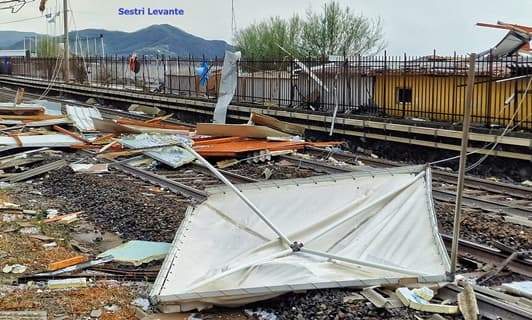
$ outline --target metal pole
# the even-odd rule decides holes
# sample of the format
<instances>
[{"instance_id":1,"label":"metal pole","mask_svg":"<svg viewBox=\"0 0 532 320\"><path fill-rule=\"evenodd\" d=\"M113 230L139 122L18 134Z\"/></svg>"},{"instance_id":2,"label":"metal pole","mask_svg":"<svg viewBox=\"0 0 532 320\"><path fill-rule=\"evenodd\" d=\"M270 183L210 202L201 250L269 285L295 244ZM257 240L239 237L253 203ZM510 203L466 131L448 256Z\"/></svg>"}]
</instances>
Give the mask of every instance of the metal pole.
<instances>
[{"instance_id":1,"label":"metal pole","mask_svg":"<svg viewBox=\"0 0 532 320\"><path fill-rule=\"evenodd\" d=\"M365 266L373 268L381 269L394 272L410 275L418 275L419 273L414 271L402 268L390 266L378 263L373 263L371 262L348 258L332 254L332 253L315 250L304 247L300 248L301 252L326 258L353 264Z\"/></svg>"},{"instance_id":2,"label":"metal pole","mask_svg":"<svg viewBox=\"0 0 532 320\"><path fill-rule=\"evenodd\" d=\"M63 0L64 18L64 72L64 81L67 82L69 81L70 69L70 63L69 58L70 60L69 45L69 40L68 19L68 0Z\"/></svg>"},{"instance_id":3,"label":"metal pole","mask_svg":"<svg viewBox=\"0 0 532 320\"><path fill-rule=\"evenodd\" d=\"M458 181L457 186L455 212L453 230L453 237L451 253L451 274L454 278L456 272L460 227L461 221L462 199L464 184L464 178L466 167L467 151L468 145L471 111L473 103L473 93L474 89L476 60L477 55L473 52L470 56L466 93L466 99L464 105L464 113L462 137L461 150L459 165Z\"/></svg>"},{"instance_id":4,"label":"metal pole","mask_svg":"<svg viewBox=\"0 0 532 320\"><path fill-rule=\"evenodd\" d=\"M335 106L334 108L332 120L330 129L329 136L333 136L336 119L339 106L338 103L338 72L335 77L335 86L333 91L334 93Z\"/></svg>"},{"instance_id":5,"label":"metal pole","mask_svg":"<svg viewBox=\"0 0 532 320\"><path fill-rule=\"evenodd\" d=\"M102 55L103 56L105 57L105 52L104 41L104 37L102 33L100 36L101 43Z\"/></svg>"},{"instance_id":6,"label":"metal pole","mask_svg":"<svg viewBox=\"0 0 532 320\"><path fill-rule=\"evenodd\" d=\"M184 142L181 146L195 156L198 161L206 167L218 178L226 185L234 191L238 197L242 199L245 203L254 213L258 215L260 219L268 225L279 237L284 242L290 247L293 243L276 227L272 223L241 191L237 188L223 175L189 145Z\"/></svg>"}]
</instances>

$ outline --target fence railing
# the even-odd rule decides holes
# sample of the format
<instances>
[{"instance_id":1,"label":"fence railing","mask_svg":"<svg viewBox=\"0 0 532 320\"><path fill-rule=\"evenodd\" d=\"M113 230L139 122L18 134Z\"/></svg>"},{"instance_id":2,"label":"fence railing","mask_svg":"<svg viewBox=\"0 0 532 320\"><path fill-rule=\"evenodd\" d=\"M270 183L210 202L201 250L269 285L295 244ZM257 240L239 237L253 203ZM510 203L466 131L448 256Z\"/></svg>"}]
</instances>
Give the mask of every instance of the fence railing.
<instances>
[{"instance_id":1,"label":"fence railing","mask_svg":"<svg viewBox=\"0 0 532 320\"><path fill-rule=\"evenodd\" d=\"M461 122L463 113L468 59L464 56L441 57L436 55L423 57L385 56L353 57L326 62L314 59L299 62L292 60L263 61L243 60L239 62L237 88L233 102L318 112L331 113L337 106L339 114L357 114L403 118L412 118L429 121ZM138 57L139 67L137 74L133 72L128 57L72 57L70 81L87 85L208 99L216 99L220 83L223 60L219 59L206 60L209 67L209 80L202 84L196 70L204 60L188 58L152 58ZM477 60L472 121L483 126L507 126L532 129L532 58L515 56L495 60L487 58ZM59 81L63 79L61 60L53 58L13 58L8 70L13 75Z\"/></svg>"}]
</instances>

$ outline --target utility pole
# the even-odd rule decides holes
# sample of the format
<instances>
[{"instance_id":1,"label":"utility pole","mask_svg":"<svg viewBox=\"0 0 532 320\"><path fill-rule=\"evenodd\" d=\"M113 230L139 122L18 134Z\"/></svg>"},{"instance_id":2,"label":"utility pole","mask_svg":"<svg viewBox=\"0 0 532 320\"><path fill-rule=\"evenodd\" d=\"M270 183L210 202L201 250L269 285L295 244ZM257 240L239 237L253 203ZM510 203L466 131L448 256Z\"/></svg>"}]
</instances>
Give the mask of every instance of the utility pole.
<instances>
[{"instance_id":1,"label":"utility pole","mask_svg":"<svg viewBox=\"0 0 532 320\"><path fill-rule=\"evenodd\" d=\"M455 211L453 230L453 237L451 253L451 273L453 277L456 273L458 250L459 237L461 221L462 200L464 185L464 177L466 169L467 152L469 135L471 112L473 103L473 94L475 82L475 77L476 59L477 55L474 53L470 55L466 92L466 99L464 105L464 113L462 135L461 150L459 164L459 168L457 188L456 196Z\"/></svg>"},{"instance_id":2,"label":"utility pole","mask_svg":"<svg viewBox=\"0 0 532 320\"><path fill-rule=\"evenodd\" d=\"M69 81L70 69L70 63L69 42L68 17L68 0L63 0L64 18L64 54L63 58L64 68L63 67L64 73L64 81L67 82Z\"/></svg>"},{"instance_id":3,"label":"utility pole","mask_svg":"<svg viewBox=\"0 0 532 320\"><path fill-rule=\"evenodd\" d=\"M236 18L235 9L234 0L231 0L232 18L231 26L231 30L233 38L236 36L237 28L236 22Z\"/></svg>"}]
</instances>

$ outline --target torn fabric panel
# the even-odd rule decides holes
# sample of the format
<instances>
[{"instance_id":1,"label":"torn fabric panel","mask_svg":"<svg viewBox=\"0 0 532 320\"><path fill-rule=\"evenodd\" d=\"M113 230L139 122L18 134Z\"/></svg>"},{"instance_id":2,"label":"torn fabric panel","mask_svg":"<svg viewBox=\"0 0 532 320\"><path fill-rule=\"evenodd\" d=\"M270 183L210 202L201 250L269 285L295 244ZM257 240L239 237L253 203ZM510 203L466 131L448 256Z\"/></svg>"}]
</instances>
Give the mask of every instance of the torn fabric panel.
<instances>
[{"instance_id":1,"label":"torn fabric panel","mask_svg":"<svg viewBox=\"0 0 532 320\"><path fill-rule=\"evenodd\" d=\"M215 107L213 123L221 123L226 123L226 116L228 107L233 98L237 85L237 70L238 68L237 63L241 56L241 52L234 52L226 51L225 56L220 84L219 94L217 103Z\"/></svg>"},{"instance_id":2,"label":"torn fabric panel","mask_svg":"<svg viewBox=\"0 0 532 320\"><path fill-rule=\"evenodd\" d=\"M239 186L243 192L289 239L304 244L303 248L335 255L358 263L333 260L305 252L294 252L279 240L274 232L235 195L226 188L210 188L211 195L205 202L189 212L175 238L172 248L163 265L151 295L163 310L181 310L208 305L236 306L269 298L292 291L342 287L364 287L415 278L420 282L444 281L450 268L450 262L438 232L431 194L430 169L418 166L290 180L266 182Z\"/></svg>"}]
</instances>

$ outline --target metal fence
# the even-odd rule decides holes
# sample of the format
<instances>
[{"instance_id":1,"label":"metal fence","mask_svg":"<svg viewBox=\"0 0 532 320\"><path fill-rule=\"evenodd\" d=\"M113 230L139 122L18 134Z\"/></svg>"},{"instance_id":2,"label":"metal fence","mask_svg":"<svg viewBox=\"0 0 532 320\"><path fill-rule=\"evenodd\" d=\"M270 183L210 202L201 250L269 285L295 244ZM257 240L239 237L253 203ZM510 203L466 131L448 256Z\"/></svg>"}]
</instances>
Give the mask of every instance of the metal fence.
<instances>
[{"instance_id":1,"label":"metal fence","mask_svg":"<svg viewBox=\"0 0 532 320\"><path fill-rule=\"evenodd\" d=\"M442 57L435 55L418 57L398 56L345 57L336 61L305 60L301 62L289 59L266 61L243 60L239 62L237 88L233 102L316 112L331 113L337 106L339 114L357 114L388 117L411 118L421 121L435 121L460 122L463 114L468 57L462 56ZM74 57L71 62L71 81L88 85L216 100L220 83L223 59L206 60L209 67L209 79L202 85L196 70L205 59L179 58L153 58L139 57L139 73L131 71L128 57L96 57L90 58ZM511 126L517 128L532 129L532 88L531 84L532 58L514 56L498 59L483 58L478 60L476 66L477 73L472 114L473 121L484 126ZM11 70L12 75L62 81L61 61L54 58L17 58L11 60Z\"/></svg>"}]
</instances>

